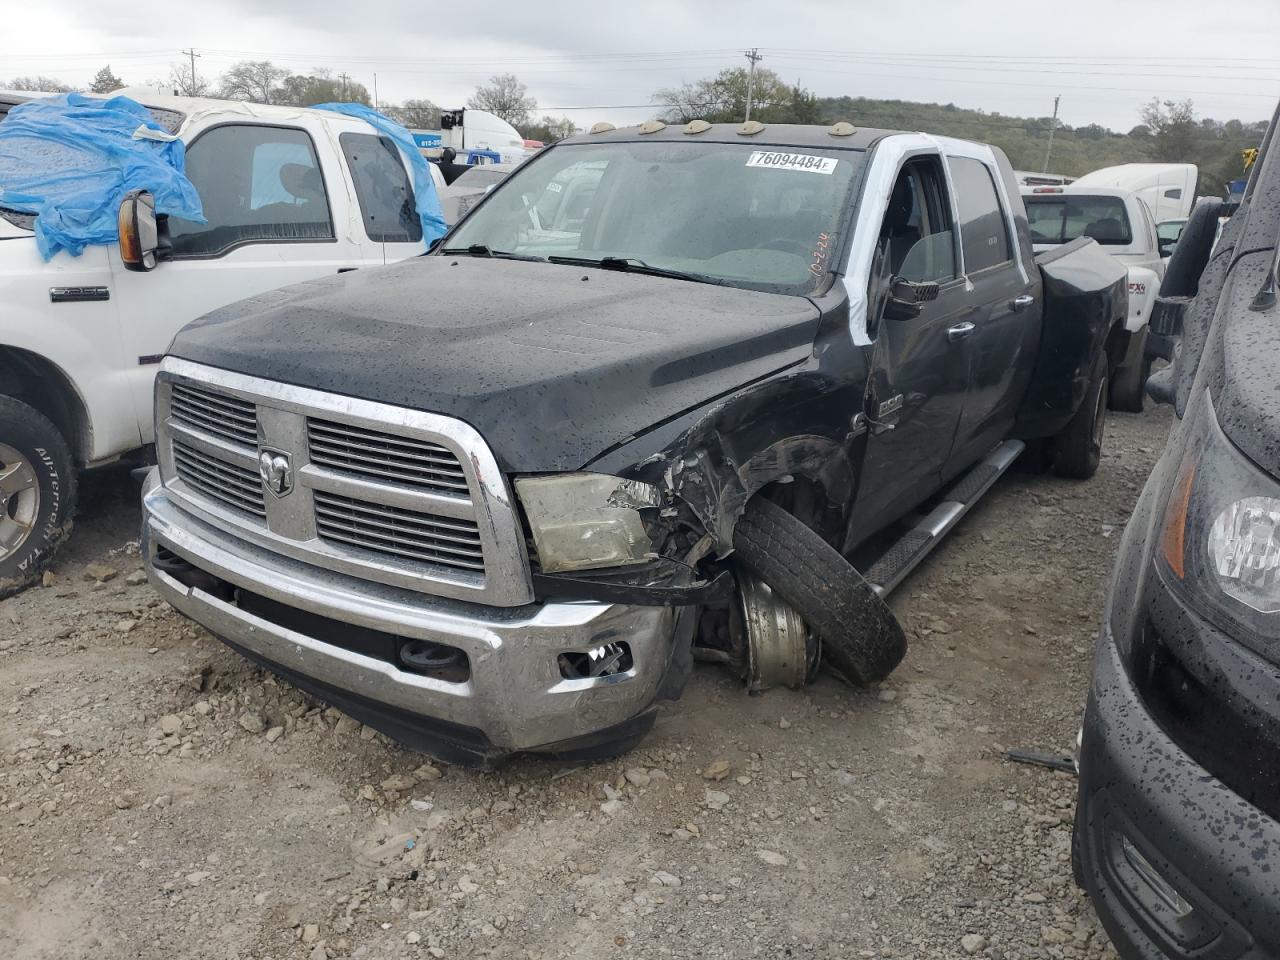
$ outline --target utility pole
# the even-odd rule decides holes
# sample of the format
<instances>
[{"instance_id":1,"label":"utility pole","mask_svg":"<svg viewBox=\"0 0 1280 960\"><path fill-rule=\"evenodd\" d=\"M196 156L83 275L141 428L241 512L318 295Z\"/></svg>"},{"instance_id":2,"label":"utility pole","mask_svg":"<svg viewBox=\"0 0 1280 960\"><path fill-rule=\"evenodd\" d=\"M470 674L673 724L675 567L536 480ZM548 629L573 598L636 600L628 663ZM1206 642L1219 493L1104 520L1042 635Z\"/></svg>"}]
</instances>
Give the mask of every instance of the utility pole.
<instances>
[{"instance_id":1,"label":"utility pole","mask_svg":"<svg viewBox=\"0 0 1280 960\"><path fill-rule=\"evenodd\" d=\"M349 79L349 75L344 72L339 75L342 82L342 98L344 102L348 100L347 89L347 83Z\"/></svg>"},{"instance_id":2,"label":"utility pole","mask_svg":"<svg viewBox=\"0 0 1280 960\"><path fill-rule=\"evenodd\" d=\"M1049 169L1054 135L1058 114L1060 95L1054 97L1054 109L1050 128L1043 173L1048 173Z\"/></svg>"},{"instance_id":3,"label":"utility pole","mask_svg":"<svg viewBox=\"0 0 1280 960\"><path fill-rule=\"evenodd\" d=\"M373 88L374 108L375 112L379 110L379 105L377 81L377 75L375 71L373 74Z\"/></svg>"},{"instance_id":4,"label":"utility pole","mask_svg":"<svg viewBox=\"0 0 1280 960\"><path fill-rule=\"evenodd\" d=\"M744 54L749 62L749 71L744 122L750 121L753 97L754 79L755 70L757 62L764 58L758 52L758 48L753 48Z\"/></svg>"},{"instance_id":5,"label":"utility pole","mask_svg":"<svg viewBox=\"0 0 1280 960\"><path fill-rule=\"evenodd\" d=\"M187 95L191 96L195 96L197 92L196 87L197 83L196 76L195 59L201 55L194 51L194 47L179 52L190 57L190 78Z\"/></svg>"}]
</instances>

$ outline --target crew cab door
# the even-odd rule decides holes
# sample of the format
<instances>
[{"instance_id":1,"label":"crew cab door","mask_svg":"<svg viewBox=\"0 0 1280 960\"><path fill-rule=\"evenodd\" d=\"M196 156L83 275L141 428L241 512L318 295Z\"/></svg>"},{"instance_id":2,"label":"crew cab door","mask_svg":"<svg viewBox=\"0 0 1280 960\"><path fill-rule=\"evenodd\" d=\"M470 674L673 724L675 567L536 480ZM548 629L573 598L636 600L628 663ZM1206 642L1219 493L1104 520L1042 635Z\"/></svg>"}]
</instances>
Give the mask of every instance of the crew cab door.
<instances>
[{"instance_id":1,"label":"crew cab door","mask_svg":"<svg viewBox=\"0 0 1280 960\"><path fill-rule=\"evenodd\" d=\"M186 152L186 172L201 196L206 225L171 217L168 222L172 253L148 273L130 272L114 261L122 334L131 365L128 380L144 444L153 441L152 394L155 367L177 330L213 309L286 285L333 274L341 270L383 262L382 248L357 242L346 170L320 121L308 118L295 125L215 121L192 137Z\"/></svg>"},{"instance_id":2,"label":"crew cab door","mask_svg":"<svg viewBox=\"0 0 1280 960\"><path fill-rule=\"evenodd\" d=\"M957 268L955 233L952 212L940 155L928 155L909 158L898 174L880 230L877 264L873 267L868 302L868 325L874 340L864 412L870 430L852 528L879 528L936 491L955 437L968 383L968 360L962 333L974 324L974 303ZM921 304L918 317L896 320L884 314L890 278L940 284L937 299Z\"/></svg>"},{"instance_id":3,"label":"crew cab door","mask_svg":"<svg viewBox=\"0 0 1280 960\"><path fill-rule=\"evenodd\" d=\"M948 155L947 162L956 199L963 266L974 308L963 336L956 344L967 354L968 381L956 440L942 473L944 481L960 473L1009 434L1033 367L1039 336L1040 286L1035 268L1013 233L1007 203L999 194L997 168L983 159Z\"/></svg>"}]
</instances>

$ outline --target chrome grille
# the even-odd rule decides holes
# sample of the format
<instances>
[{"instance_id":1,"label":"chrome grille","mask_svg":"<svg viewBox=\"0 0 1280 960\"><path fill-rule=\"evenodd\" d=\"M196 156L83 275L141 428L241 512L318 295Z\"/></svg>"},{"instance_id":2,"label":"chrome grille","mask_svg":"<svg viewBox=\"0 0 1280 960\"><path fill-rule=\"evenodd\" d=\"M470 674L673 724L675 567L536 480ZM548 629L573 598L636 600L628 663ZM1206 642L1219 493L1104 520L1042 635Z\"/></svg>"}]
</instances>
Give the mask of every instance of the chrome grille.
<instances>
[{"instance_id":1,"label":"chrome grille","mask_svg":"<svg viewBox=\"0 0 1280 960\"><path fill-rule=\"evenodd\" d=\"M255 404L250 401L181 383L172 385L170 400L170 416L179 422L224 439L254 447L258 440L257 414Z\"/></svg>"},{"instance_id":2,"label":"chrome grille","mask_svg":"<svg viewBox=\"0 0 1280 960\"><path fill-rule=\"evenodd\" d=\"M196 518L279 556L393 588L504 607L532 603L534 596L521 525L508 485L488 444L470 425L451 417L258 378L166 356L157 379L157 455L167 494ZM262 483L259 472L264 451L288 460L279 493Z\"/></svg>"},{"instance_id":3,"label":"chrome grille","mask_svg":"<svg viewBox=\"0 0 1280 960\"><path fill-rule=\"evenodd\" d=\"M175 439L172 445L173 460L177 475L190 487L205 496L225 505L260 518L266 518L262 484L257 472L226 461Z\"/></svg>"},{"instance_id":4,"label":"chrome grille","mask_svg":"<svg viewBox=\"0 0 1280 960\"><path fill-rule=\"evenodd\" d=\"M448 495L464 497L468 495L467 477L459 460L449 449L437 443L315 418L308 418L308 440L311 462L335 470L378 482L388 482Z\"/></svg>"},{"instance_id":5,"label":"chrome grille","mask_svg":"<svg viewBox=\"0 0 1280 960\"><path fill-rule=\"evenodd\" d=\"M319 491L314 494L317 530L322 538L410 561L424 561L441 566L470 571L484 571L484 558L478 525L472 520L448 518Z\"/></svg>"}]
</instances>

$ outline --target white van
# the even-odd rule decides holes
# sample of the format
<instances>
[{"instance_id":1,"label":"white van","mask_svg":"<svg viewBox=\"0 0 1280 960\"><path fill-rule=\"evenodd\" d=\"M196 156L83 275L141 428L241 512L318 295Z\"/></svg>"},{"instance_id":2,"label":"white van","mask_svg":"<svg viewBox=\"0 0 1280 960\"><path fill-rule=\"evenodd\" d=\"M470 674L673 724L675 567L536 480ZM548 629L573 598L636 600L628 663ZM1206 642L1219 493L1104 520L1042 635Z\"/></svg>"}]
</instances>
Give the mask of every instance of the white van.
<instances>
[{"instance_id":1,"label":"white van","mask_svg":"<svg viewBox=\"0 0 1280 960\"><path fill-rule=\"evenodd\" d=\"M363 120L327 111L170 96L125 89L186 144L186 172L201 197L207 225L169 217L153 270L125 269L118 244L87 247L79 257L60 252L46 263L37 251L32 215L0 207L0 454L0 598L35 578L69 531L75 509L77 473L153 443L152 396L155 371L174 334L188 322L216 308L293 283L403 259L425 252L411 173L392 141Z\"/></svg>"}]
</instances>

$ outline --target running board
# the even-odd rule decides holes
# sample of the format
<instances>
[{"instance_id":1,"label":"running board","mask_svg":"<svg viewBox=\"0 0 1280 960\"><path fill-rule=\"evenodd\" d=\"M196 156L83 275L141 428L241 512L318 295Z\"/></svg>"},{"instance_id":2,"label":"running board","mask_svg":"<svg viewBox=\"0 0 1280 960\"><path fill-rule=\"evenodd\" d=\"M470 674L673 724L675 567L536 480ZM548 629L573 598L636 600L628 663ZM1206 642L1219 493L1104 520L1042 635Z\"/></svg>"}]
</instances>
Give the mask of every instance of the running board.
<instances>
[{"instance_id":1,"label":"running board","mask_svg":"<svg viewBox=\"0 0 1280 960\"><path fill-rule=\"evenodd\" d=\"M887 596L915 568L1009 468L1026 447L1022 441L1008 440L998 446L944 494L944 499L914 527L909 530L882 555L863 575L878 595Z\"/></svg>"}]
</instances>

